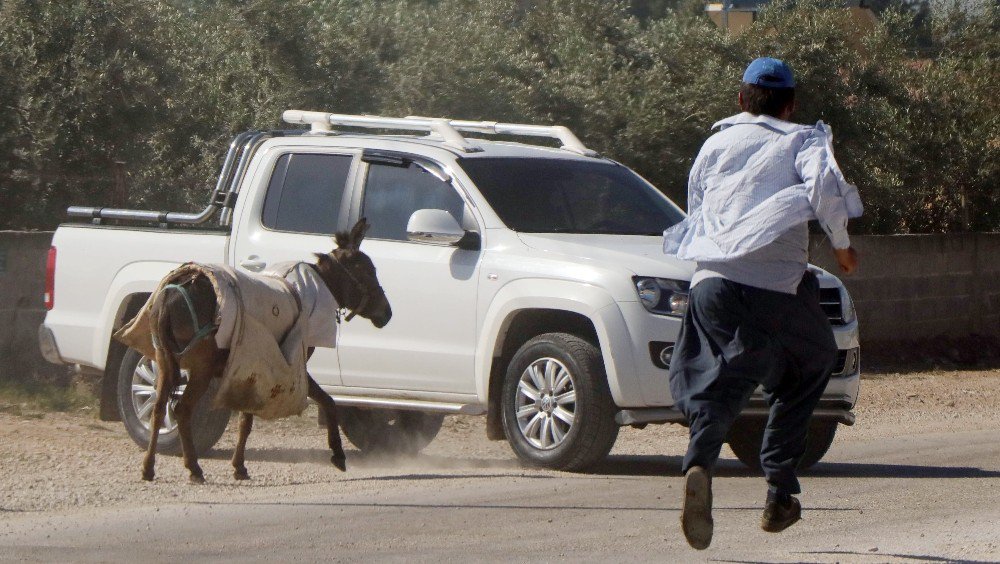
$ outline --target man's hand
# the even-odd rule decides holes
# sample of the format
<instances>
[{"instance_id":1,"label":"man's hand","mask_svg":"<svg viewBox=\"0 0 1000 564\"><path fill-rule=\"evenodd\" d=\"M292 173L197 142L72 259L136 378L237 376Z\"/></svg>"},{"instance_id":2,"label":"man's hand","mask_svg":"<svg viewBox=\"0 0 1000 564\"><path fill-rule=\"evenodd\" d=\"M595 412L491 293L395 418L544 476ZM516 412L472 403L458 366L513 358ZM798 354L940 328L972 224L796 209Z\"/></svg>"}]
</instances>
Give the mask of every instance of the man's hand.
<instances>
[{"instance_id":1,"label":"man's hand","mask_svg":"<svg viewBox=\"0 0 1000 564\"><path fill-rule=\"evenodd\" d=\"M852 246L845 249L834 249L834 254L842 272L847 275L852 274L857 269L859 262L858 255L856 251Z\"/></svg>"}]
</instances>

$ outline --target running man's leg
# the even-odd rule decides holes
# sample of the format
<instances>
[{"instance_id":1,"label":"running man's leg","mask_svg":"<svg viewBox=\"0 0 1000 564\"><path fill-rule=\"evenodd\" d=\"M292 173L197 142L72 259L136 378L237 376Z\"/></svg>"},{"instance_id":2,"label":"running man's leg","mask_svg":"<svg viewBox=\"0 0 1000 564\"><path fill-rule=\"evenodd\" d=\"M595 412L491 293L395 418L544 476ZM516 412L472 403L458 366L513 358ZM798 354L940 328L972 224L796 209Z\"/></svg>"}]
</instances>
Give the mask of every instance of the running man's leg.
<instances>
[{"instance_id":1,"label":"running man's leg","mask_svg":"<svg viewBox=\"0 0 1000 564\"><path fill-rule=\"evenodd\" d=\"M721 278L710 278L700 282L692 290L689 304L670 365L670 388L676 407L687 417L691 439L682 467L683 473L693 466L700 466L711 472L732 424L758 383L774 370L774 363L780 350L775 342L757 328L745 302L747 287Z\"/></svg>"},{"instance_id":2,"label":"running man's leg","mask_svg":"<svg viewBox=\"0 0 1000 564\"><path fill-rule=\"evenodd\" d=\"M784 312L780 330L777 335L785 354L786 367L783 380L775 387L764 392L770 407L770 415L764 434L761 455L761 464L771 492L788 495L800 493L801 489L796 476L796 468L804 452L810 419L827 385L829 377L836 360L837 346L827 317L820 307L818 296L818 282L815 276L807 272L796 296L791 297L791 308Z\"/></svg>"}]
</instances>

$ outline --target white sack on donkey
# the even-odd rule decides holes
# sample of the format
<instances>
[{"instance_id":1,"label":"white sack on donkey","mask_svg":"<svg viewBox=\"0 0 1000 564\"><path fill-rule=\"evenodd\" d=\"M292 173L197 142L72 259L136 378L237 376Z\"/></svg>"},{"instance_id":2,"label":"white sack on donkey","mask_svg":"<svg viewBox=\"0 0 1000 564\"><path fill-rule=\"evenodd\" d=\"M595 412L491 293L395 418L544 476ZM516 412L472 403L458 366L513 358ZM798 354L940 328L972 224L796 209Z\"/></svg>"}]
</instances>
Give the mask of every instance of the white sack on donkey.
<instances>
[{"instance_id":1,"label":"white sack on donkey","mask_svg":"<svg viewBox=\"0 0 1000 564\"><path fill-rule=\"evenodd\" d=\"M341 309L349 310L346 321L360 314L379 328L388 323L392 312L376 276L374 264L359 248L368 224L362 218L349 233L336 234L337 248L327 254L316 254L317 263L280 263L259 274L242 273L228 266L188 263L167 274L136 317L115 333L115 338L158 362L157 397L151 426L157 430L162 424L166 401L179 382L181 367L189 371L187 386L175 409L185 464L196 484L204 481L193 444L190 426L192 410L215 377L221 379L215 402L217 406L242 412L239 436L233 458L234 478L247 479L243 453L254 415L270 419L301 413L309 396L323 408L328 426L328 444L333 451L332 462L342 470L346 468L333 399L307 374L306 362L315 347L335 347ZM153 480L157 432L152 432L143 470L143 479Z\"/></svg>"}]
</instances>

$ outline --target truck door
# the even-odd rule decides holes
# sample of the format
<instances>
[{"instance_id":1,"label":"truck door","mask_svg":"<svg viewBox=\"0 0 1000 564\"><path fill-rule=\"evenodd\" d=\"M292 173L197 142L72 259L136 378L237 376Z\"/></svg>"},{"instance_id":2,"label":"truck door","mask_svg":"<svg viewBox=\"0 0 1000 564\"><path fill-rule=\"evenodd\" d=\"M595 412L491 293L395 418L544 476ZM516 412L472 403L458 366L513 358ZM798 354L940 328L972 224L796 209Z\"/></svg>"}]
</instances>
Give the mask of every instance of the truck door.
<instances>
[{"instance_id":1,"label":"truck door","mask_svg":"<svg viewBox=\"0 0 1000 564\"><path fill-rule=\"evenodd\" d=\"M341 327L341 338L338 345L344 386L466 394L475 394L474 369L476 338L477 272L482 251L407 240L406 227L412 213L421 209L441 209L447 211L467 229L478 229L469 207L455 186L430 172L426 165L403 158L380 158L369 154L364 157L361 169L365 179L361 201L355 205L371 225L361 247L373 260L393 312L392 320L383 329L377 329L368 321L357 318Z\"/></svg>"},{"instance_id":2,"label":"truck door","mask_svg":"<svg viewBox=\"0 0 1000 564\"><path fill-rule=\"evenodd\" d=\"M258 273L272 263L294 260L314 261L313 252L329 252L335 245L331 234L346 229L350 192L346 187L354 180L360 153L348 151L332 152L330 148L286 147L265 153L258 170L268 171L257 175L254 186L244 186L244 194L252 194L235 218L236 231L235 242L231 247L230 258L235 267ZM339 363L336 349L316 349L308 367L310 374L320 385L337 385L341 384Z\"/></svg>"}]
</instances>

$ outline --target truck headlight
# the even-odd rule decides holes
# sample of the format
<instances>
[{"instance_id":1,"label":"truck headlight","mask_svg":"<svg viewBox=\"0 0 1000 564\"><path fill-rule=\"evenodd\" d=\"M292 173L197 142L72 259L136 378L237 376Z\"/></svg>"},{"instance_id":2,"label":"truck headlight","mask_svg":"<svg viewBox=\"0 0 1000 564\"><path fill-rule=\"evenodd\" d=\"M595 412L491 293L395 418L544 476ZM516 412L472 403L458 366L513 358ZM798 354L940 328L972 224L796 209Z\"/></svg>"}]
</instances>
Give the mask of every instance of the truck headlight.
<instances>
[{"instance_id":1,"label":"truck headlight","mask_svg":"<svg viewBox=\"0 0 1000 564\"><path fill-rule=\"evenodd\" d=\"M842 303L842 312L844 324L849 324L856 320L857 316L855 306L849 293L845 287L841 286L840 290Z\"/></svg>"},{"instance_id":2,"label":"truck headlight","mask_svg":"<svg viewBox=\"0 0 1000 564\"><path fill-rule=\"evenodd\" d=\"M680 317L684 315L688 305L689 282L668 279L636 276L633 279L640 303L649 311L656 314L676 316Z\"/></svg>"}]
</instances>

